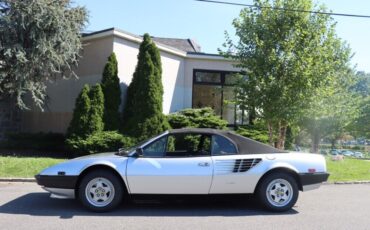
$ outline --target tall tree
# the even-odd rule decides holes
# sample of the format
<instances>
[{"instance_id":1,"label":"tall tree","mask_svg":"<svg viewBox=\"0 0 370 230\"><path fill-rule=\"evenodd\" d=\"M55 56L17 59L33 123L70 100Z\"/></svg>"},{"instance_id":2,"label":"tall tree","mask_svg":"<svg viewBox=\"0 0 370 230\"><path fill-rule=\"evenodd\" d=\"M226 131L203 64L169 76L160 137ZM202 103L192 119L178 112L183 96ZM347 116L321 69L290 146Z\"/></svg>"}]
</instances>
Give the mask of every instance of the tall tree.
<instances>
[{"instance_id":1,"label":"tall tree","mask_svg":"<svg viewBox=\"0 0 370 230\"><path fill-rule=\"evenodd\" d=\"M91 134L103 131L104 127L103 119L104 111L104 95L100 84L96 84L96 85L92 87L89 93L90 100L91 102L91 106L90 110L88 114L89 120L89 127L88 134Z\"/></svg>"},{"instance_id":2,"label":"tall tree","mask_svg":"<svg viewBox=\"0 0 370 230\"><path fill-rule=\"evenodd\" d=\"M315 9L311 0L254 0L255 7L241 10L240 17L232 21L239 41L235 44L226 33L225 47L229 50L224 53L226 57L233 58L239 67L246 71L247 79L241 86L241 91L247 95L243 104L255 109L259 116L266 120L269 131L270 144L274 143L274 136L278 136L276 147L283 148L288 125L297 121L315 93L315 89L319 87L331 76L335 73L338 66L346 65L350 58L350 49L335 35L335 24L329 15L307 13L294 11L286 11L276 10L276 8L295 9L306 11L318 10L325 11L324 7Z\"/></svg>"},{"instance_id":3,"label":"tall tree","mask_svg":"<svg viewBox=\"0 0 370 230\"><path fill-rule=\"evenodd\" d=\"M115 53L112 53L109 57L107 63L104 68L102 80L101 85L104 95L104 118L103 116L105 130L119 130L119 119L120 121L119 112L119 107L121 103L121 95L120 82L118 76L118 65Z\"/></svg>"},{"instance_id":4,"label":"tall tree","mask_svg":"<svg viewBox=\"0 0 370 230\"><path fill-rule=\"evenodd\" d=\"M359 110L359 116L354 120L350 126L351 133L357 137L363 137L370 138L370 73L358 72L356 75L356 82L351 89L352 91L357 93L360 95Z\"/></svg>"},{"instance_id":5,"label":"tall tree","mask_svg":"<svg viewBox=\"0 0 370 230\"><path fill-rule=\"evenodd\" d=\"M73 73L72 66L76 64L82 47L81 42L81 32L87 20L87 13L84 7L73 7L70 0L53 1L55 0L24 0L20 1L8 0L0 0L0 99L10 98L15 99L17 105L22 109L27 108L22 96L29 91L35 104L41 108L45 101L46 95L46 82L52 80L57 77L66 77Z\"/></svg>"},{"instance_id":6,"label":"tall tree","mask_svg":"<svg viewBox=\"0 0 370 230\"><path fill-rule=\"evenodd\" d=\"M89 125L90 121L89 114L91 106L91 103L89 95L90 93L90 89L88 85L85 85L76 99L75 106L73 113L73 116L68 128L67 133L67 138L81 137L83 138L88 136L89 134Z\"/></svg>"},{"instance_id":7,"label":"tall tree","mask_svg":"<svg viewBox=\"0 0 370 230\"><path fill-rule=\"evenodd\" d=\"M150 38L149 34L145 34L139 50L138 59L138 63L134 72L132 81L128 88L127 95L127 102L124 111L124 121L123 132L140 139L144 139L157 134L165 130L169 127L166 117L162 113L163 90L162 79L162 70L159 50Z\"/></svg>"},{"instance_id":8,"label":"tall tree","mask_svg":"<svg viewBox=\"0 0 370 230\"><path fill-rule=\"evenodd\" d=\"M306 129L311 136L312 152L318 152L320 141L323 138L328 138L331 142L333 148L336 140L343 136L345 132L349 130L349 125L357 118L359 113L358 109L359 97L357 93L351 90L355 84L353 71L350 69L339 71L320 88L316 89L316 95L313 97L309 107L303 114L301 118L301 126Z\"/></svg>"}]
</instances>

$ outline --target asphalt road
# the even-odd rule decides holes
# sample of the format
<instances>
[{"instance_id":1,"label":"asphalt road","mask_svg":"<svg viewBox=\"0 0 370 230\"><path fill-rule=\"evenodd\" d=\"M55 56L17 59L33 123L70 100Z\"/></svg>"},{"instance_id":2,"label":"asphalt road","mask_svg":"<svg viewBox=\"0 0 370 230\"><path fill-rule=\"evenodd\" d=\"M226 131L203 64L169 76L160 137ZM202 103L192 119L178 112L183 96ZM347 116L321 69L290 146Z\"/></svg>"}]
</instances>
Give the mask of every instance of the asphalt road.
<instances>
[{"instance_id":1,"label":"asphalt road","mask_svg":"<svg viewBox=\"0 0 370 230\"><path fill-rule=\"evenodd\" d=\"M301 193L296 205L291 211L284 213L271 213L262 210L252 197L216 199L207 200L163 201L140 201L124 206L110 213L99 214L87 212L76 202L72 200L62 200L50 199L47 193L34 183L7 183L1 182L0 187L0 230L33 229L79 229L110 229L168 229L172 230L189 229L193 230L200 229L297 229L348 229L352 230L363 229L370 230L370 184L342 185L324 185L318 190Z\"/></svg>"}]
</instances>

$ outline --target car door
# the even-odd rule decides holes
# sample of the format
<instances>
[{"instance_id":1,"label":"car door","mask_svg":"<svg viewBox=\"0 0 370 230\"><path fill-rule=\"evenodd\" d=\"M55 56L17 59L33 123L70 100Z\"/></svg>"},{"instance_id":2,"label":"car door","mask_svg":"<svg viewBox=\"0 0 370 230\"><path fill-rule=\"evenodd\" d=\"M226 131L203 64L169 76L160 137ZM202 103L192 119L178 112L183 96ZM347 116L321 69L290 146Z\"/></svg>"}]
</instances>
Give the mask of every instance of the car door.
<instances>
[{"instance_id":1,"label":"car door","mask_svg":"<svg viewBox=\"0 0 370 230\"><path fill-rule=\"evenodd\" d=\"M262 160L261 155L244 155L238 154L237 146L230 139L217 135L212 135L212 157L214 168L214 172L212 184L210 191L210 194L238 193L253 193L256 185L261 175L255 168Z\"/></svg>"},{"instance_id":2,"label":"car door","mask_svg":"<svg viewBox=\"0 0 370 230\"><path fill-rule=\"evenodd\" d=\"M208 194L212 182L213 166L210 154L210 147L211 137L206 135L194 134L187 134L169 134L153 141L142 148L142 155L135 157L130 157L128 161L127 170L127 178L129 189L132 194Z\"/></svg>"}]
</instances>

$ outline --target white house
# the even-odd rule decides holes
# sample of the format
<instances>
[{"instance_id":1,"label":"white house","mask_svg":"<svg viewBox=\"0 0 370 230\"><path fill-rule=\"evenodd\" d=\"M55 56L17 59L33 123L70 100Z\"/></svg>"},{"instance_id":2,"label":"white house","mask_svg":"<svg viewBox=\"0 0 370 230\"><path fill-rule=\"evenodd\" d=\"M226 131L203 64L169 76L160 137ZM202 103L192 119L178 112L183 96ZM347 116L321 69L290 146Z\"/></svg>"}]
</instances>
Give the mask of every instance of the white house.
<instances>
[{"instance_id":1,"label":"white house","mask_svg":"<svg viewBox=\"0 0 370 230\"><path fill-rule=\"evenodd\" d=\"M199 45L191 39L177 39L152 37L160 51L162 61L164 94L163 99L163 112L166 114L178 111L185 108L194 108L208 106L214 108L217 114L228 120L230 125L240 122L240 117L236 117L237 112L235 105L224 102L233 98L233 78L231 73L239 71L233 65L232 61L219 55L202 53ZM43 112L35 108L21 113L21 132L65 132L71 119L76 98L84 84L94 84L101 81L103 69L109 55L115 51L119 65L118 72L121 83L123 102L127 87L130 83L137 63L138 48L142 41L142 37L114 28L103 30L83 35L84 48L78 67L75 71L79 79L61 79L48 84L47 90L48 100L47 106Z\"/></svg>"}]
</instances>

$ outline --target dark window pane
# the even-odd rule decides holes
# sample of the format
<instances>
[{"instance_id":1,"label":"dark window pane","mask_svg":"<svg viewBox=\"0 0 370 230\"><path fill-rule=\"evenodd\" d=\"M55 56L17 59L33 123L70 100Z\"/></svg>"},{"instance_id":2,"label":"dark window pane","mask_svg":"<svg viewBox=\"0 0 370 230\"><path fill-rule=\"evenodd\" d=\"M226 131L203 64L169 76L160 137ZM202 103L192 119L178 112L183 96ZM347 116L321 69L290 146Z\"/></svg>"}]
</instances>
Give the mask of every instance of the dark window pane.
<instances>
[{"instance_id":1,"label":"dark window pane","mask_svg":"<svg viewBox=\"0 0 370 230\"><path fill-rule=\"evenodd\" d=\"M167 149L166 156L171 157L183 157L198 156L209 155L210 151L210 137L205 135L195 134L176 134L174 135L169 135L167 145Z\"/></svg>"},{"instance_id":2,"label":"dark window pane","mask_svg":"<svg viewBox=\"0 0 370 230\"><path fill-rule=\"evenodd\" d=\"M237 152L235 145L231 142L222 136L214 135L213 138L212 151L212 155L227 155L236 154Z\"/></svg>"},{"instance_id":3,"label":"dark window pane","mask_svg":"<svg viewBox=\"0 0 370 230\"><path fill-rule=\"evenodd\" d=\"M228 85L234 85L238 82L238 78L239 80L241 76L237 74L231 73L229 74L225 74L225 84Z\"/></svg>"},{"instance_id":4,"label":"dark window pane","mask_svg":"<svg viewBox=\"0 0 370 230\"><path fill-rule=\"evenodd\" d=\"M245 109L240 108L240 106L237 106L236 109L236 119L235 123L238 125L241 125L248 124L248 115Z\"/></svg>"},{"instance_id":5,"label":"dark window pane","mask_svg":"<svg viewBox=\"0 0 370 230\"><path fill-rule=\"evenodd\" d=\"M163 137L159 139L143 148L143 156L146 157L163 157L164 155L167 141L167 137Z\"/></svg>"},{"instance_id":6,"label":"dark window pane","mask_svg":"<svg viewBox=\"0 0 370 230\"><path fill-rule=\"evenodd\" d=\"M204 72L196 72L195 75L195 81L199 83L221 83L221 75L220 73Z\"/></svg>"},{"instance_id":7,"label":"dark window pane","mask_svg":"<svg viewBox=\"0 0 370 230\"><path fill-rule=\"evenodd\" d=\"M222 90L221 86L203 85L194 85L193 92L193 108L199 108L210 107L215 110L216 115L221 115L221 111L222 99Z\"/></svg>"}]
</instances>

